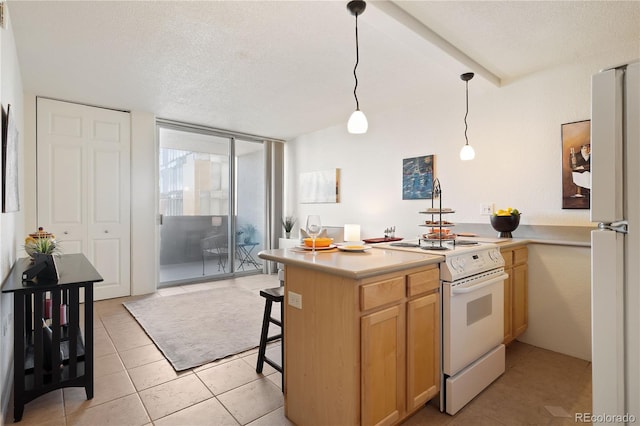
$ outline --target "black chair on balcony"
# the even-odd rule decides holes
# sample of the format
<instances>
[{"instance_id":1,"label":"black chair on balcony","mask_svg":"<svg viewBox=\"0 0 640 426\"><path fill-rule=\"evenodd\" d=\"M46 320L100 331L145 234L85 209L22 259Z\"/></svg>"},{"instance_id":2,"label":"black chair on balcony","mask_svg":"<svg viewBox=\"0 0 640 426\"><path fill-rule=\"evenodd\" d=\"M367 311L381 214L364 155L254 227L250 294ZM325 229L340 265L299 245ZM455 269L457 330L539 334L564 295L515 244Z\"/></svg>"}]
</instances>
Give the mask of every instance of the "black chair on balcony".
<instances>
[{"instance_id":1,"label":"black chair on balcony","mask_svg":"<svg viewBox=\"0 0 640 426\"><path fill-rule=\"evenodd\" d=\"M218 261L218 271L226 272L226 264L229 254L227 239L227 236L223 234L215 234L213 235L207 236L201 239L202 265L202 274L205 275L205 265L207 257L216 257Z\"/></svg>"}]
</instances>

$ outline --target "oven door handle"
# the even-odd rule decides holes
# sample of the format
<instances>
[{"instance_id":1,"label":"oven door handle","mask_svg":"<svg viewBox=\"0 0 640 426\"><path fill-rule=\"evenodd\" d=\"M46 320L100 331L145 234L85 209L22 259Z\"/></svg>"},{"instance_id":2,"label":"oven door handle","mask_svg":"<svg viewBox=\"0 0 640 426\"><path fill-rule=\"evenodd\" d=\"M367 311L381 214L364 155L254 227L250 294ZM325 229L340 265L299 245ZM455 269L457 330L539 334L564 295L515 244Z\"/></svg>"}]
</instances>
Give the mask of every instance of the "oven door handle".
<instances>
[{"instance_id":1,"label":"oven door handle","mask_svg":"<svg viewBox=\"0 0 640 426\"><path fill-rule=\"evenodd\" d=\"M494 284L500 281L504 281L508 278L508 274L505 273L498 276L488 280L483 281L478 284L467 287L463 287L455 286L452 289L452 294L462 294L469 293Z\"/></svg>"}]
</instances>

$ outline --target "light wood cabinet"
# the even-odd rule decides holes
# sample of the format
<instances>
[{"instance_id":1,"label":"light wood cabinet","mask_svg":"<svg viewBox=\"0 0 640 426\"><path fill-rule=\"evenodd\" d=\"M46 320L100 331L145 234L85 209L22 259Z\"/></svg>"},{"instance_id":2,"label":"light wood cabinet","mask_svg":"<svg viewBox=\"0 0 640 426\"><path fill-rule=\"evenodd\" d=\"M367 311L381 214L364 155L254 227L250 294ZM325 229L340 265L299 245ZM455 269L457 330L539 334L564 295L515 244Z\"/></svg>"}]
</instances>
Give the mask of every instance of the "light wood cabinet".
<instances>
[{"instance_id":1,"label":"light wood cabinet","mask_svg":"<svg viewBox=\"0 0 640 426\"><path fill-rule=\"evenodd\" d=\"M391 425L398 421L404 410L404 350L405 342L403 305L397 305L378 312L363 316L361 320L362 340L362 366L361 370L362 378L362 425Z\"/></svg>"},{"instance_id":2,"label":"light wood cabinet","mask_svg":"<svg viewBox=\"0 0 640 426\"><path fill-rule=\"evenodd\" d=\"M528 255L528 250L526 245L507 248L500 250L505 260L505 272L509 275L508 279L504 281L504 344L508 344L526 331L528 323L528 267L527 263Z\"/></svg>"},{"instance_id":3,"label":"light wood cabinet","mask_svg":"<svg viewBox=\"0 0 640 426\"><path fill-rule=\"evenodd\" d=\"M505 268L505 272L508 274L508 278L504 282L504 336L503 343L506 344L513 340L512 311L512 299L513 277L513 268ZM505 256L505 253L502 254Z\"/></svg>"},{"instance_id":4,"label":"light wood cabinet","mask_svg":"<svg viewBox=\"0 0 640 426\"><path fill-rule=\"evenodd\" d=\"M440 343L440 311L439 294L437 292L411 300L407 304L407 411L412 413L438 394L440 383L440 353L439 349Z\"/></svg>"},{"instance_id":5,"label":"light wood cabinet","mask_svg":"<svg viewBox=\"0 0 640 426\"><path fill-rule=\"evenodd\" d=\"M357 280L287 265L285 304L285 415L296 424L322 424L387 425L398 424L439 393L440 349L439 269L437 263L428 266ZM287 304L289 291L301 295L302 310Z\"/></svg>"},{"instance_id":6,"label":"light wood cabinet","mask_svg":"<svg viewBox=\"0 0 640 426\"><path fill-rule=\"evenodd\" d=\"M439 295L439 268L434 266L398 277L361 286L361 292L373 288L386 289L383 293L386 297L380 297L380 291L375 292L378 296L376 300L384 299L396 306L362 316L362 425L388 425L396 423L418 409L438 393L440 368L439 363L440 344ZM402 299L398 299L398 292L394 289L401 277L403 285Z\"/></svg>"},{"instance_id":7,"label":"light wood cabinet","mask_svg":"<svg viewBox=\"0 0 640 426\"><path fill-rule=\"evenodd\" d=\"M512 296L512 326L514 339L522 334L527 329L528 323L528 265L526 264L516 265L513 267Z\"/></svg>"}]
</instances>

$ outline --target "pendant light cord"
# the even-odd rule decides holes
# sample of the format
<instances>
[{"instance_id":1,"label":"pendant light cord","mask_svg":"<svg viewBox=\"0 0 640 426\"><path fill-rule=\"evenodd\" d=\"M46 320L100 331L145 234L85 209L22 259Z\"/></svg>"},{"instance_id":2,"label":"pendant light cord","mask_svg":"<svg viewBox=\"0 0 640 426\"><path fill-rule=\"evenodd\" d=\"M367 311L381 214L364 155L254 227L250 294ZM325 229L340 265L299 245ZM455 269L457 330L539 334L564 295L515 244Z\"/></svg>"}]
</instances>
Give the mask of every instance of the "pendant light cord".
<instances>
[{"instance_id":1,"label":"pendant light cord","mask_svg":"<svg viewBox=\"0 0 640 426\"><path fill-rule=\"evenodd\" d=\"M355 28L356 50L356 61L353 72L355 80L355 85L353 93L356 101L356 110L359 110L359 103L356 91L357 91L358 84L358 80L356 72L359 62L359 54L358 31L358 15L356 12L355 17L355 24L356 22Z\"/></svg>"},{"instance_id":2,"label":"pendant light cord","mask_svg":"<svg viewBox=\"0 0 640 426\"><path fill-rule=\"evenodd\" d=\"M466 83L466 111L464 119L465 127L465 136L466 144L464 145L468 145L468 140L467 133L468 127L467 123L468 109L468 80L464 83Z\"/></svg>"}]
</instances>

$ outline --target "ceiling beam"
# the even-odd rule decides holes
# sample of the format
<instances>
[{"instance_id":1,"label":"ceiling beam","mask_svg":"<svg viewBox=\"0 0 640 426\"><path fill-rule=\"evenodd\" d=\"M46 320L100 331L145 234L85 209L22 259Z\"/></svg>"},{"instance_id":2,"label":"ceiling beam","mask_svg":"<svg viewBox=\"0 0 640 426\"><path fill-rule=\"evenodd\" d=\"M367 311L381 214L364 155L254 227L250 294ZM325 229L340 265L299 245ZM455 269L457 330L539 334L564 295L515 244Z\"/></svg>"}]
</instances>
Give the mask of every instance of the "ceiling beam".
<instances>
[{"instance_id":1,"label":"ceiling beam","mask_svg":"<svg viewBox=\"0 0 640 426\"><path fill-rule=\"evenodd\" d=\"M499 88L501 85L501 78L490 71L428 27L416 18L391 1L387 0L381 1L371 1L370 3L390 17L423 39L435 46L459 62L469 67L472 71L481 76Z\"/></svg>"}]
</instances>

